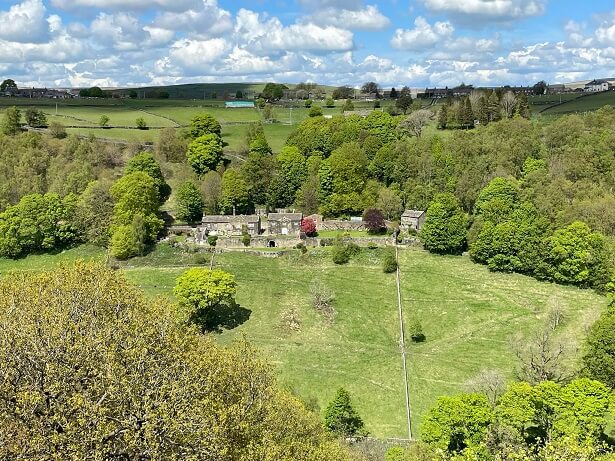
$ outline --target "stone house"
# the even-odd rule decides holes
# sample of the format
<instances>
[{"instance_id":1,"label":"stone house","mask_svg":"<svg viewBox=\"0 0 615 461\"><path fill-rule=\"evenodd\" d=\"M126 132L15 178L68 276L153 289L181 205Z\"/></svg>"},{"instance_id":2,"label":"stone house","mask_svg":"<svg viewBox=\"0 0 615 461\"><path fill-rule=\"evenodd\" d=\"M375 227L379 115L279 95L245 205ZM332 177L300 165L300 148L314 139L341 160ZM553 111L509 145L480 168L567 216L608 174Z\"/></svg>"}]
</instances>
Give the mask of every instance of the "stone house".
<instances>
[{"instance_id":1,"label":"stone house","mask_svg":"<svg viewBox=\"0 0 615 461\"><path fill-rule=\"evenodd\" d=\"M611 81L601 79L599 80L594 80L587 83L584 88L584 92L600 92L612 90L614 87Z\"/></svg>"},{"instance_id":2,"label":"stone house","mask_svg":"<svg viewBox=\"0 0 615 461\"><path fill-rule=\"evenodd\" d=\"M200 226L198 226L198 232L221 236L237 236L242 235L242 231L245 227L251 236L258 236L261 232L261 223L260 216L254 215L204 215Z\"/></svg>"},{"instance_id":3,"label":"stone house","mask_svg":"<svg viewBox=\"0 0 615 461\"><path fill-rule=\"evenodd\" d=\"M301 229L301 223L303 215L300 213L269 213L268 218L268 235L280 235L299 236Z\"/></svg>"},{"instance_id":4,"label":"stone house","mask_svg":"<svg viewBox=\"0 0 615 461\"><path fill-rule=\"evenodd\" d=\"M412 229L416 231L420 231L425 221L426 215L426 211L412 210L407 210L401 215L400 229L406 231Z\"/></svg>"}]
</instances>

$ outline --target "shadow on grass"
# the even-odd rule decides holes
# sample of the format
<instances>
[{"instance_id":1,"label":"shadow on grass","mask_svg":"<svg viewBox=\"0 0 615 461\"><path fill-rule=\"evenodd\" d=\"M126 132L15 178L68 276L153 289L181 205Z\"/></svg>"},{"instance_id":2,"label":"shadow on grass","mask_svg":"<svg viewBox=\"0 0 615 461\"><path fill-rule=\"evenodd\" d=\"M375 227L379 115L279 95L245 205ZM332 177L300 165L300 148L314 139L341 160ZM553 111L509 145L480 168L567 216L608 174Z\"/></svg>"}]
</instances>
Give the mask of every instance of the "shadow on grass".
<instances>
[{"instance_id":1,"label":"shadow on grass","mask_svg":"<svg viewBox=\"0 0 615 461\"><path fill-rule=\"evenodd\" d=\"M194 324L199 325L203 332L208 332L221 333L226 330L231 330L240 326L249 320L252 311L236 303L230 303L228 304L220 304L213 307L205 313L195 314L191 320Z\"/></svg>"}]
</instances>

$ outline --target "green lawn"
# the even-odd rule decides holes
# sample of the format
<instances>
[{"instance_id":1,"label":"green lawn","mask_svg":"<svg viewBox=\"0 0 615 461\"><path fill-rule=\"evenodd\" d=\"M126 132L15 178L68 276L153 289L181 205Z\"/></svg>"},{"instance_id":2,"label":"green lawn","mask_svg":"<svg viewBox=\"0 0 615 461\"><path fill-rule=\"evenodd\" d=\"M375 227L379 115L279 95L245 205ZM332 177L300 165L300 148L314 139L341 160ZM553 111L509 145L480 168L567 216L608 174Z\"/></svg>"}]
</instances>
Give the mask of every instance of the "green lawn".
<instances>
[{"instance_id":1,"label":"green lawn","mask_svg":"<svg viewBox=\"0 0 615 461\"><path fill-rule=\"evenodd\" d=\"M409 250L400 253L400 266L402 274L402 294L406 324L416 316L421 321L427 340L420 344L409 343L408 354L412 412L415 426L419 428L422 417L438 396L457 392L463 388L465 383L483 370L496 370L512 380L516 361L510 342L520 332L526 337L544 325L550 306L557 303L564 309L564 322L559 333L569 351L569 366L574 367L577 357L577 351L585 331L606 304L605 299L591 291L540 282L528 277L516 274L491 273L485 267L474 264L466 257L434 256L422 251Z\"/></svg>"},{"instance_id":2,"label":"green lawn","mask_svg":"<svg viewBox=\"0 0 615 461\"><path fill-rule=\"evenodd\" d=\"M329 249L318 248L301 257L299 251L279 258L267 258L240 253L224 253L215 257L215 265L235 274L238 282L237 302L249 312L249 319L236 328L216 335L225 344L245 335L277 369L280 381L304 399L315 402L323 409L340 385L348 388L370 432L376 437L402 437L406 434L402 367L399 345L399 329L395 277L382 273L380 262L381 250L365 250L345 267L331 263ZM519 332L526 335L541 328L549 305L557 303L566 311L561 333L570 351L569 363L574 363L586 328L606 304L605 299L590 291L544 283L516 274L495 274L463 257L440 257L418 250L399 250L406 326L415 315L421 320L427 339L423 344L407 344L414 435L418 435L422 417L439 396L464 390L466 382L482 370L498 370L511 379L516 361L509 345L511 338ZM171 297L176 277L187 267L201 263L208 267L210 254L198 261L194 253L182 252L167 245L158 245L152 254L120 264L127 278L150 295ZM104 251L84 246L53 255L33 256L15 261L0 259L0 275L14 269L41 270L80 258L104 260ZM336 315L331 324L311 307L310 287L314 280L321 280L334 291ZM282 328L282 314L296 308L300 322L300 330L293 333Z\"/></svg>"}]
</instances>

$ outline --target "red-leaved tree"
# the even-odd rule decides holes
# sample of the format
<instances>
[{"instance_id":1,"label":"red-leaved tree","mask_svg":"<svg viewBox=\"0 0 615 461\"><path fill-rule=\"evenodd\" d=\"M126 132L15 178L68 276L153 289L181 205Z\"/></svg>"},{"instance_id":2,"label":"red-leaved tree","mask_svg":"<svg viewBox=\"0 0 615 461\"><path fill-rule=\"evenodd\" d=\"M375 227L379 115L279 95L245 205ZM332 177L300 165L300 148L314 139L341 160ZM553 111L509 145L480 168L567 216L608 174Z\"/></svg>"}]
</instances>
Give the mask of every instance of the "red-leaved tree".
<instances>
[{"instance_id":1,"label":"red-leaved tree","mask_svg":"<svg viewBox=\"0 0 615 461\"><path fill-rule=\"evenodd\" d=\"M316 225L313 219L309 218L304 218L301 222L301 231L307 235L308 237L312 237L316 235Z\"/></svg>"},{"instance_id":2,"label":"red-leaved tree","mask_svg":"<svg viewBox=\"0 0 615 461\"><path fill-rule=\"evenodd\" d=\"M364 223L369 233L376 234L384 232L386 229L386 225L384 215L381 210L375 209L368 209L364 211L363 219Z\"/></svg>"}]
</instances>

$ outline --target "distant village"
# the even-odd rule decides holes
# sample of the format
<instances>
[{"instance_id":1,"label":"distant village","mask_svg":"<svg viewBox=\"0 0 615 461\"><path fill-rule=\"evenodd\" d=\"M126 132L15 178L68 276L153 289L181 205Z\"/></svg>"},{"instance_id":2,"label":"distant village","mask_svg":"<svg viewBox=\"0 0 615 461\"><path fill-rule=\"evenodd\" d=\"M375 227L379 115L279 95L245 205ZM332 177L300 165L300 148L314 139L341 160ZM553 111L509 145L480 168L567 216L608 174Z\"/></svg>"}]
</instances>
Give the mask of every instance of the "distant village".
<instances>
[{"instance_id":1,"label":"distant village","mask_svg":"<svg viewBox=\"0 0 615 461\"><path fill-rule=\"evenodd\" d=\"M478 87L462 84L456 87L412 88L405 88L413 99L440 99L452 97L464 97L469 95L474 91L509 91L515 94L537 95L573 93L595 93L615 90L615 78L607 78L581 81L563 84L548 84L541 82L532 86L516 86ZM90 97L83 88L23 88L11 87L0 91L0 96L6 97L62 99L85 98ZM247 108L255 106L247 101L257 99L261 95L255 92L238 90L221 93L204 93L203 97L207 99L221 99L227 101L238 101L227 104L229 108ZM169 98L169 94L165 91L130 89L116 89L104 90L105 97L150 99ZM368 92L346 87L349 91L343 99L351 99L369 101L380 99L396 99L401 91L394 88ZM307 90L303 88L284 88L281 95L280 100L321 99L326 96L324 89L314 85Z\"/></svg>"}]
</instances>

